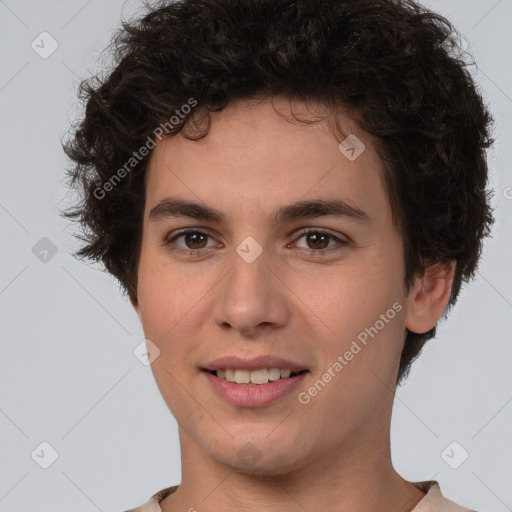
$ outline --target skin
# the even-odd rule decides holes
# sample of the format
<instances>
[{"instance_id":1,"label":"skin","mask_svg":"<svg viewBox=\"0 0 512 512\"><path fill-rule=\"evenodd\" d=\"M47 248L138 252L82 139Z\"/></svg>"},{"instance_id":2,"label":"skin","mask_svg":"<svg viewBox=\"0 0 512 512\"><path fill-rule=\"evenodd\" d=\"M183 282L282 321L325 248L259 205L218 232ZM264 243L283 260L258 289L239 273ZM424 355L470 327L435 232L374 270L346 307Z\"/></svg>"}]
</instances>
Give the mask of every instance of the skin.
<instances>
[{"instance_id":1,"label":"skin","mask_svg":"<svg viewBox=\"0 0 512 512\"><path fill-rule=\"evenodd\" d=\"M279 511L316 510L344 512L358 510L411 511L425 494L393 470L390 451L390 424L396 379L407 328L414 332L426 332L436 324L448 303L455 264L433 266L405 295L402 241L392 221L389 202L382 179L382 162L375 150L375 139L358 129L348 116L340 116L344 134L356 134L367 148L355 161L349 161L337 148L342 139L333 135L328 120L311 125L285 120L273 108L289 114L289 100L281 99L235 102L213 117L210 133L201 141L188 141L180 135L160 141L152 154L146 178L146 200L136 299L131 300L142 322L145 335L161 352L151 366L160 391L179 426L182 478L179 490L161 502L162 512L179 511ZM310 371L300 389L262 408L235 407L219 398L199 368L224 355L254 356L275 355L299 362ZM270 217L272 211L301 199L341 199L369 214L370 223L330 216L293 220L273 226ZM298 401L297 393L309 389L366 328L372 326L396 302L403 308L306 406ZM185 217L163 217L149 221L149 211L169 195L216 208L226 216L225 222L218 223ZM256 260L249 264L236 253L236 247L249 235L264 249ZM183 228L195 228L210 237L181 237L165 246L165 238ZM249 442L257 448L260 458L248 465L236 455ZM294 112L311 116L311 105L294 102ZM335 238L318 239L314 229L324 229ZM322 248L329 249L324 257L307 254ZM188 249L200 250L200 258L179 251ZM304 227L311 230L309 237L300 232Z\"/></svg>"}]
</instances>

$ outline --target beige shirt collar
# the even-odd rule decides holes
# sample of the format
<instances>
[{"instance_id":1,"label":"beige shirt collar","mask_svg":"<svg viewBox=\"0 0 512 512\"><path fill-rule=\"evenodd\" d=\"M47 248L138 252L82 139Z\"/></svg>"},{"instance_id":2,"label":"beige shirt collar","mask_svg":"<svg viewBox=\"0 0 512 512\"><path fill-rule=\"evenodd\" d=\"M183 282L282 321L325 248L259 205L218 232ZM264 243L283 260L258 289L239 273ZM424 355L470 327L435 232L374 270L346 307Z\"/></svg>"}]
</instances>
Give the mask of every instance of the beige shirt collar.
<instances>
[{"instance_id":1,"label":"beige shirt collar","mask_svg":"<svg viewBox=\"0 0 512 512\"><path fill-rule=\"evenodd\" d=\"M438 483L434 481L422 482L414 483L417 487L426 492L425 496L411 512L475 512L460 506L444 497L442 494ZM162 512L161 508L159 504L162 501L168 496L177 490L177 485L162 490L153 495L147 502L139 507L125 511L126 512Z\"/></svg>"},{"instance_id":2,"label":"beige shirt collar","mask_svg":"<svg viewBox=\"0 0 512 512\"><path fill-rule=\"evenodd\" d=\"M438 483L434 481L429 483L429 488L425 496L411 512L475 512L461 506L460 506L444 497L442 494Z\"/></svg>"}]
</instances>

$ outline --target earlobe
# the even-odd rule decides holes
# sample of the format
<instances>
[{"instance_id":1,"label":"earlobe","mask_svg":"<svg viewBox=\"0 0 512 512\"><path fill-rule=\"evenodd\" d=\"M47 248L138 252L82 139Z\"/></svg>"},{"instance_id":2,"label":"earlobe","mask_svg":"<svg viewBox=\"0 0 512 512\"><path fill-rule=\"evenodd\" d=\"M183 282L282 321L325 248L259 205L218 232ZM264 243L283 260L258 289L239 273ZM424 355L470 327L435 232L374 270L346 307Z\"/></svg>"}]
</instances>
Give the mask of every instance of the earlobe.
<instances>
[{"instance_id":1,"label":"earlobe","mask_svg":"<svg viewBox=\"0 0 512 512\"><path fill-rule=\"evenodd\" d=\"M456 260L451 260L447 262L439 262L427 266L423 277L418 278L408 297L406 319L405 325L409 331L416 333L425 333L432 329L440 319L448 304L452 287L456 265Z\"/></svg>"}]
</instances>

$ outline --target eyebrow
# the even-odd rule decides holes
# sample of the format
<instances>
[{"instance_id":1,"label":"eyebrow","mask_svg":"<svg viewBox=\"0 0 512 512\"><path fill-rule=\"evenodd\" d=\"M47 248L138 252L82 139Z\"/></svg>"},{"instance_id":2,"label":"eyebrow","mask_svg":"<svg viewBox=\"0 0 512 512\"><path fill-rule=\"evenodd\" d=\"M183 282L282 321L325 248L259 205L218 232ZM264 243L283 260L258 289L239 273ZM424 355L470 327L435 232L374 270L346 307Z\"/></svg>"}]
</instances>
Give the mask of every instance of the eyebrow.
<instances>
[{"instance_id":1,"label":"eyebrow","mask_svg":"<svg viewBox=\"0 0 512 512\"><path fill-rule=\"evenodd\" d=\"M271 214L271 226L300 219L309 219L324 216L332 216L340 218L347 218L363 224L371 224L372 220L365 211L350 205L346 201L339 199L302 200L282 207ZM149 221L154 221L165 218L187 217L202 221L206 221L219 224L225 222L226 218L223 213L213 208L193 202L174 197L168 197L163 199L149 211Z\"/></svg>"}]
</instances>

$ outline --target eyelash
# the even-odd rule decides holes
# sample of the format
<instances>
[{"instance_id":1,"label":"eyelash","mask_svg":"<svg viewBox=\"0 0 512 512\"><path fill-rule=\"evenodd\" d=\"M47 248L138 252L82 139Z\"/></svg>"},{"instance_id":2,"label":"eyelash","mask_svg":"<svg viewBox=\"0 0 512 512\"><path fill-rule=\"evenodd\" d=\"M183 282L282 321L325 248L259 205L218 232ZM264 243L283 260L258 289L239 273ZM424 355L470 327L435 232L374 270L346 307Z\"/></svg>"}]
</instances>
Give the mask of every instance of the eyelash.
<instances>
[{"instance_id":1,"label":"eyelash","mask_svg":"<svg viewBox=\"0 0 512 512\"><path fill-rule=\"evenodd\" d=\"M200 257L204 255L205 249L187 249L171 247L171 244L181 237L188 234L201 234L206 236L212 238L209 234L198 229L192 229L190 228L179 231L172 236L167 235L163 241L163 245L173 251L179 252L186 255L196 257ZM340 246L337 250L342 249L350 243L346 240L342 240L331 233L320 228L305 228L299 232L299 235L297 240L308 234L319 234L328 236L331 239L337 242ZM302 249L308 256L322 257L333 251L333 247L326 249Z\"/></svg>"}]
</instances>

